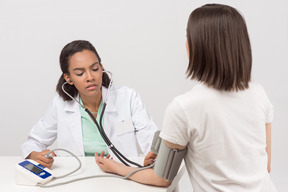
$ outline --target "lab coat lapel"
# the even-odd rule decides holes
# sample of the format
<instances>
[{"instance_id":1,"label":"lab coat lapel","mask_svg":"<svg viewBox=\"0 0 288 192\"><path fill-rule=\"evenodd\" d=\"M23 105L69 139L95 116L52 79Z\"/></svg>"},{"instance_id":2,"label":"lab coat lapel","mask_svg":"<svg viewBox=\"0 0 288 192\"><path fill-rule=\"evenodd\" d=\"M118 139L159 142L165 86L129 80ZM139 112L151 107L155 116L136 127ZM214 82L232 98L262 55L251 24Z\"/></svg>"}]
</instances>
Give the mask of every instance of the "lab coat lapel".
<instances>
[{"instance_id":1,"label":"lab coat lapel","mask_svg":"<svg viewBox=\"0 0 288 192\"><path fill-rule=\"evenodd\" d=\"M70 115L67 115L67 125L68 129L73 136L74 142L72 140L71 144L71 148L75 148L78 152L79 150L81 154L84 155L83 142L82 132L81 119L80 111L79 107L80 107L78 103L74 101L69 101L71 102L66 102L64 109ZM79 95L77 95L76 98L79 102Z\"/></svg>"},{"instance_id":2,"label":"lab coat lapel","mask_svg":"<svg viewBox=\"0 0 288 192\"><path fill-rule=\"evenodd\" d=\"M111 118L112 114L117 112L115 107L114 102L116 98L115 97L114 91L113 91L114 89L113 85L107 94L108 89L102 86L102 98L104 103L106 100L106 106L104 118L104 130L106 134L106 135L110 136L112 124L111 125L111 120L108 118Z\"/></svg>"}]
</instances>

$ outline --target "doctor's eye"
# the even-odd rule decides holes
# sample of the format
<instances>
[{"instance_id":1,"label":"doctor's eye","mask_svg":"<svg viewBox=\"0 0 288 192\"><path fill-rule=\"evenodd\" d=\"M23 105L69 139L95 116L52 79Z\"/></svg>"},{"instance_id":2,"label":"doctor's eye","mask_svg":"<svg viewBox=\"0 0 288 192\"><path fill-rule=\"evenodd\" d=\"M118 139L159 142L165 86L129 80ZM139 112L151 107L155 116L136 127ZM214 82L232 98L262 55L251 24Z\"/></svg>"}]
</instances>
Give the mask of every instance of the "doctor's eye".
<instances>
[{"instance_id":1,"label":"doctor's eye","mask_svg":"<svg viewBox=\"0 0 288 192\"><path fill-rule=\"evenodd\" d=\"M78 76L82 76L84 72L76 74Z\"/></svg>"},{"instance_id":2,"label":"doctor's eye","mask_svg":"<svg viewBox=\"0 0 288 192\"><path fill-rule=\"evenodd\" d=\"M92 69L94 71L98 71L99 69L99 67Z\"/></svg>"}]
</instances>

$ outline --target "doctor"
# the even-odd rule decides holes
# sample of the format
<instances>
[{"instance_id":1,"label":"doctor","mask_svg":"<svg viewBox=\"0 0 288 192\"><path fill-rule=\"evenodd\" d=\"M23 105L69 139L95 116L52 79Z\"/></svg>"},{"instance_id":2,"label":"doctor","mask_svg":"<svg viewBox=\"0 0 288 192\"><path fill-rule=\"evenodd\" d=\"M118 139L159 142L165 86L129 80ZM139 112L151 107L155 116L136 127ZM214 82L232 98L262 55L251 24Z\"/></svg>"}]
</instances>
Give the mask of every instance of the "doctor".
<instances>
[{"instance_id":1,"label":"doctor","mask_svg":"<svg viewBox=\"0 0 288 192\"><path fill-rule=\"evenodd\" d=\"M95 152L100 153L104 151L105 155L112 154L107 147L96 126L92 120L82 107L68 96L62 89L62 84L66 92L67 92L84 106L89 109L99 124L100 116L103 106L103 99L105 98L110 81L109 76L105 73L99 56L95 48L89 41L77 40L66 45L63 49L60 56L60 65L62 72L56 88L58 94L55 96L46 113L32 128L28 135L28 139L21 147L24 158L32 159L46 167L50 168L53 163L53 158L47 158L43 156L51 150L46 149L57 139L57 147L66 149L78 156L94 156ZM139 95L131 88L112 85L111 89L108 94L107 105L102 122L105 132L116 148L124 155L129 157L138 156L141 152L145 155L149 152L154 133L157 129L156 125L147 113ZM58 153L58 156L67 154Z\"/></svg>"}]
</instances>

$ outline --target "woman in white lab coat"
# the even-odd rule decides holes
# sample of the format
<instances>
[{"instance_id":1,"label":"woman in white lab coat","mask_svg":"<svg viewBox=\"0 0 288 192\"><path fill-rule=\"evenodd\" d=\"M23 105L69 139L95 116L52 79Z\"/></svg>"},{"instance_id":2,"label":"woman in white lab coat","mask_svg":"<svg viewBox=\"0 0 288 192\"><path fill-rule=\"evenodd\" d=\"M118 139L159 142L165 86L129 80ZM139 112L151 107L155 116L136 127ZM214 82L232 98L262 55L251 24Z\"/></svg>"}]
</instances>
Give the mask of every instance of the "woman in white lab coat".
<instances>
[{"instance_id":1,"label":"woman in white lab coat","mask_svg":"<svg viewBox=\"0 0 288 192\"><path fill-rule=\"evenodd\" d=\"M51 167L53 163L53 158L47 158L43 156L49 152L48 148L57 138L57 147L68 150L78 156L94 156L95 152L99 153L104 150L107 155L112 154L107 147L96 126L92 120L80 105L66 94L61 88L64 83L63 89L88 109L89 109L99 124L100 115L103 108L103 100L106 96L110 80L101 63L101 60L94 46L89 41L78 40L67 44L63 49L60 56L60 63L62 74L58 81L57 90L58 94L54 98L49 107L46 113L33 127L28 135L28 139L21 147L24 158L30 158L47 167ZM141 153L147 154L150 148L154 133L157 129L156 125L147 113L139 95L131 88L112 85L108 93L107 104L102 122L105 132L113 144L123 155L131 157L137 156ZM68 155L60 152L56 155Z\"/></svg>"}]
</instances>

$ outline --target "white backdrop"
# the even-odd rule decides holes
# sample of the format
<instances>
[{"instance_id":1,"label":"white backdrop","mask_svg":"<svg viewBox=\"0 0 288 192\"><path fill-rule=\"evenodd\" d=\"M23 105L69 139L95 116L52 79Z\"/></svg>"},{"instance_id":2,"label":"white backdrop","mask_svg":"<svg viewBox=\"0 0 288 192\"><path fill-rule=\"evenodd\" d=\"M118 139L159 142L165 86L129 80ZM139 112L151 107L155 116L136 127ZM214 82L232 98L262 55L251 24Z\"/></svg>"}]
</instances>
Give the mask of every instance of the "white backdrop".
<instances>
[{"instance_id":1,"label":"white backdrop","mask_svg":"<svg viewBox=\"0 0 288 192\"><path fill-rule=\"evenodd\" d=\"M115 84L126 85L135 89L139 92L147 108L157 125L161 128L162 117L166 106L175 96L189 90L194 84L190 81L185 79L185 72L188 61L185 48L186 24L190 12L197 7L210 1L174 0L147 0L143 1L129 0L81 0L52 0L48 1L34 0L0 0L0 55L1 73L0 77L1 87L0 155L21 155L20 146L26 139L27 133L45 112L48 105L55 94L55 87L61 73L58 60L61 49L69 42L79 39L89 40L97 49L103 62L104 67L112 72ZM233 0L219 1L214 2L229 4L235 7L243 13L247 23L253 50L253 79L261 83L266 90L275 108L274 121L272 125L272 176L275 183L281 188L285 187L281 181L287 180L288 144L288 90L287 86L288 78L288 16L286 0L276 0L272 1L264 0Z\"/></svg>"}]
</instances>

